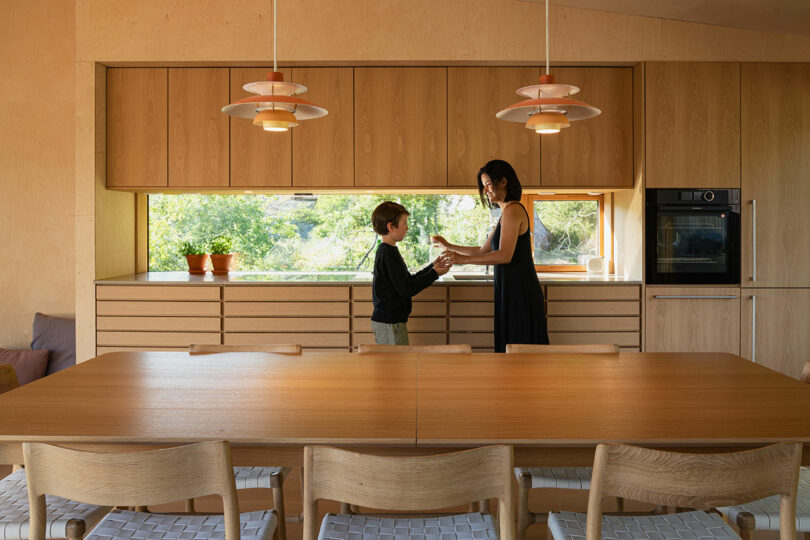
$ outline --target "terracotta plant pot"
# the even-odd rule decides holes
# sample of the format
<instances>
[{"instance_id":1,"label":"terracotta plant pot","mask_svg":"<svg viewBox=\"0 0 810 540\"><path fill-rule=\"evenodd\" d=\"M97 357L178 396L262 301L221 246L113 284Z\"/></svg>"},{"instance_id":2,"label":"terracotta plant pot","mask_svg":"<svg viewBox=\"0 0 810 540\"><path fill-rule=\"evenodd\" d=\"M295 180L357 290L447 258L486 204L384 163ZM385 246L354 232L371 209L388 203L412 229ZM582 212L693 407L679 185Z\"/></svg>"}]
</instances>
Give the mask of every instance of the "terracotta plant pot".
<instances>
[{"instance_id":1,"label":"terracotta plant pot","mask_svg":"<svg viewBox=\"0 0 810 540\"><path fill-rule=\"evenodd\" d=\"M220 254L222 255L212 254L210 256L213 267L213 275L226 275L229 273L233 257L232 253L227 254Z\"/></svg>"},{"instance_id":2,"label":"terracotta plant pot","mask_svg":"<svg viewBox=\"0 0 810 540\"><path fill-rule=\"evenodd\" d=\"M188 265L190 274L200 275L201 274L205 274L206 270L205 269L208 259L208 254L203 254L201 255L186 255Z\"/></svg>"}]
</instances>

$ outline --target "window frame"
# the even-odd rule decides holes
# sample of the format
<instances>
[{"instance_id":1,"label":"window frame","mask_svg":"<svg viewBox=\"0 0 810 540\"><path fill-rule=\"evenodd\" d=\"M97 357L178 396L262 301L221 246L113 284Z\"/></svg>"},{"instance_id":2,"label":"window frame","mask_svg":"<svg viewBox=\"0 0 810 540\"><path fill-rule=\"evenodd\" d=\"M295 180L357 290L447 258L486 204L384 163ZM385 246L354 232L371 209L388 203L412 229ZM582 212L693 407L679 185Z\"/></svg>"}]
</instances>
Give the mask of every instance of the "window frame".
<instances>
[{"instance_id":1,"label":"window frame","mask_svg":"<svg viewBox=\"0 0 810 540\"><path fill-rule=\"evenodd\" d=\"M534 229L534 212L533 205L535 201L598 201L598 219L599 251L598 256L604 256L604 239L605 235L604 220L604 194L593 195L584 193L582 194L524 194L521 200L527 210L529 217L529 223L531 235L533 239ZM587 269L585 265L541 265L535 264L535 270L538 272L585 272ZM534 256L534 246L532 243L532 256Z\"/></svg>"}]
</instances>

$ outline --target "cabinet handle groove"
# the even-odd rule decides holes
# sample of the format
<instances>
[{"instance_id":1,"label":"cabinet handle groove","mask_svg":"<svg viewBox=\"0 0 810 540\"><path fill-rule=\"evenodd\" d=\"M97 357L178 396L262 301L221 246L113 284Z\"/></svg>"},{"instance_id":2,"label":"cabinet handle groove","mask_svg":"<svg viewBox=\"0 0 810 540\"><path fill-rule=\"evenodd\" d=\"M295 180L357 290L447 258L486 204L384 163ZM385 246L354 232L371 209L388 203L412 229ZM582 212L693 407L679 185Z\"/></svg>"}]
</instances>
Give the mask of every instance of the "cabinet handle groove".
<instances>
[{"instance_id":1,"label":"cabinet handle groove","mask_svg":"<svg viewBox=\"0 0 810 540\"><path fill-rule=\"evenodd\" d=\"M735 299L738 297L735 295L653 295L653 298L658 299Z\"/></svg>"},{"instance_id":2,"label":"cabinet handle groove","mask_svg":"<svg viewBox=\"0 0 810 540\"><path fill-rule=\"evenodd\" d=\"M756 283L757 279L756 266L757 258L756 254L757 248L756 228L757 216L757 207L756 200L751 200L752 206L752 276L751 280Z\"/></svg>"},{"instance_id":3,"label":"cabinet handle groove","mask_svg":"<svg viewBox=\"0 0 810 540\"><path fill-rule=\"evenodd\" d=\"M751 341L752 351L751 358L752 362L756 363L756 295L751 295L752 305L752 322Z\"/></svg>"}]
</instances>

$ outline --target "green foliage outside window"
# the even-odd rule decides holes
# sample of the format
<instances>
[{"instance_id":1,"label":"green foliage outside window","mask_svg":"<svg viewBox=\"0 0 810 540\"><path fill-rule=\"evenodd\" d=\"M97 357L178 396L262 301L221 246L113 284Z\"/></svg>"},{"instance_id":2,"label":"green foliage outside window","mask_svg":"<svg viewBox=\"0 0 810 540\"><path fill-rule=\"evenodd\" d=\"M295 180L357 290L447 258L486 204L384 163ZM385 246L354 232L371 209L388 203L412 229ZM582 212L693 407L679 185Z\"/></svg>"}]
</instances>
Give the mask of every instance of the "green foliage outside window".
<instances>
[{"instance_id":1,"label":"green foliage outside window","mask_svg":"<svg viewBox=\"0 0 810 540\"><path fill-rule=\"evenodd\" d=\"M430 256L430 235L440 233L451 242L464 245L480 245L490 231L490 214L473 195L380 195L372 194L299 196L293 195L180 195L158 194L149 196L149 271L184 271L187 267L180 250L183 242L206 243L219 236L228 235L233 241L233 251L238 253L239 271L372 271L377 237L369 221L373 209L384 200L397 201L410 211L409 232L399 248L410 269L415 270L427 264ZM364 255L371 249L371 253L363 260Z\"/></svg>"},{"instance_id":2,"label":"green foliage outside window","mask_svg":"<svg viewBox=\"0 0 810 540\"><path fill-rule=\"evenodd\" d=\"M534 200L534 257L536 265L570 265L585 264L590 256L599 255L599 203L594 200Z\"/></svg>"}]
</instances>

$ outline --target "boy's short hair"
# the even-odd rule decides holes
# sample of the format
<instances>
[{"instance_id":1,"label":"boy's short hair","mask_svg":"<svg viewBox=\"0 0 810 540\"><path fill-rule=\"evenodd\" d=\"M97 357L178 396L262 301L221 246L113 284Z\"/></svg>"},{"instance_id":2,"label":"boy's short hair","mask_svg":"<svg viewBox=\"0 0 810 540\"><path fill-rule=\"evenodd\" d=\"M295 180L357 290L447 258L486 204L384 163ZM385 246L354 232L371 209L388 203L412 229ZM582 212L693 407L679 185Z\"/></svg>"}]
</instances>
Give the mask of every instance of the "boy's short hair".
<instances>
[{"instance_id":1,"label":"boy's short hair","mask_svg":"<svg viewBox=\"0 0 810 540\"><path fill-rule=\"evenodd\" d=\"M374 231L381 236L389 234L387 224L392 222L396 228L402 215L410 215L403 205L390 201L384 201L376 207L372 214L371 220Z\"/></svg>"}]
</instances>

